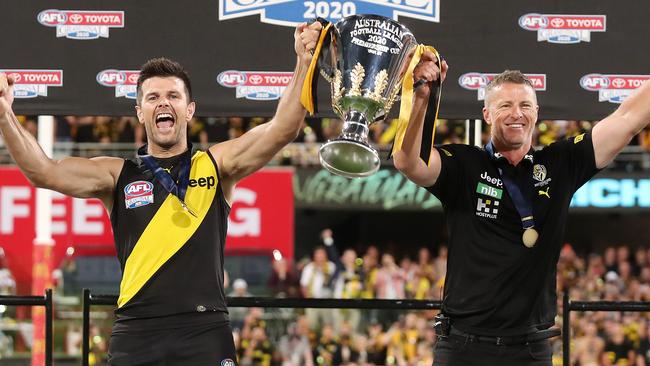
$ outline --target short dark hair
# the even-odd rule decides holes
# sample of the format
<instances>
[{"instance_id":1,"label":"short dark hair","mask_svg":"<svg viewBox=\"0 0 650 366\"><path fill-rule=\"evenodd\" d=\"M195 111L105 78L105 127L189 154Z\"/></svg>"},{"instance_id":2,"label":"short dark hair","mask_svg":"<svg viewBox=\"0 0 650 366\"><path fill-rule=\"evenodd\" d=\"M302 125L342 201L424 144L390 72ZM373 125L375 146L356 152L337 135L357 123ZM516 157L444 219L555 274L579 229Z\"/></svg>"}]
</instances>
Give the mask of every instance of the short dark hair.
<instances>
[{"instance_id":1,"label":"short dark hair","mask_svg":"<svg viewBox=\"0 0 650 366\"><path fill-rule=\"evenodd\" d=\"M500 85L507 83L520 84L524 84L530 86L534 91L534 87L532 81L525 75L518 70L505 70L505 71L497 75L487 84L486 89L486 94L493 89Z\"/></svg>"},{"instance_id":2,"label":"short dark hair","mask_svg":"<svg viewBox=\"0 0 650 366\"><path fill-rule=\"evenodd\" d=\"M141 68L137 83L137 101L139 105L142 97L142 86L143 82L152 77L177 77L184 82L188 101L192 101L192 91L190 79L187 72L178 62L162 57L148 60Z\"/></svg>"}]
</instances>

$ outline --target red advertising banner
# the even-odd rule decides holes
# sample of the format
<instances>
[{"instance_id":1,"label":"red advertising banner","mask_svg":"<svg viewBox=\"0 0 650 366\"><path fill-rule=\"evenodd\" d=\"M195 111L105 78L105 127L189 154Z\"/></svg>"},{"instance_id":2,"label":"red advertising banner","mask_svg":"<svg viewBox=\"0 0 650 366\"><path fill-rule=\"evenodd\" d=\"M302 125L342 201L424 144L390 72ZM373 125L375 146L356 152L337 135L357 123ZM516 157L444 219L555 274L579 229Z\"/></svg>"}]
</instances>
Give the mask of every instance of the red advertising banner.
<instances>
[{"instance_id":1,"label":"red advertising banner","mask_svg":"<svg viewBox=\"0 0 650 366\"><path fill-rule=\"evenodd\" d=\"M292 187L293 169L266 169L248 177L238 184L233 193L226 252L237 249L266 250L271 251L278 248L285 257L293 258L294 218L294 201ZM36 191L16 167L0 167L0 245L5 251L10 268L17 281L19 294L30 294L33 260L33 241L36 233L35 226L36 217L35 206ZM77 199L54 193L52 212L52 233L55 244L52 253L52 264L55 269L65 255L67 247L75 247L75 255L106 255L114 253L114 244L110 222L106 211L98 199Z\"/></svg>"},{"instance_id":2,"label":"red advertising banner","mask_svg":"<svg viewBox=\"0 0 650 366\"><path fill-rule=\"evenodd\" d=\"M226 255L231 251L240 249L266 251L279 250L284 257L293 258L294 248L294 196L292 187L293 169L289 168L275 168L262 170L242 180L237 186L231 199L232 209L229 218L228 236L226 246Z\"/></svg>"}]
</instances>

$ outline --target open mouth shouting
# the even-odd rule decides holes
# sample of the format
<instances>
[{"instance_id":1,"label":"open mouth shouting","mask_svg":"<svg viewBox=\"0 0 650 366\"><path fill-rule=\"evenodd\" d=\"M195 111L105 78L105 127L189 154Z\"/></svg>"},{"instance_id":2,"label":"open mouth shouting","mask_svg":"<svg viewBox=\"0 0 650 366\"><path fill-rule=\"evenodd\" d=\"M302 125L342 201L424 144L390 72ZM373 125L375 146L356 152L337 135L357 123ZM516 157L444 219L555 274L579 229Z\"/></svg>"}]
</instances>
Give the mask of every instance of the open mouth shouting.
<instances>
[{"instance_id":1,"label":"open mouth shouting","mask_svg":"<svg viewBox=\"0 0 650 366\"><path fill-rule=\"evenodd\" d=\"M162 132L167 132L172 130L176 120L176 117L173 111L160 111L155 114L155 119L154 119L157 129Z\"/></svg>"}]
</instances>

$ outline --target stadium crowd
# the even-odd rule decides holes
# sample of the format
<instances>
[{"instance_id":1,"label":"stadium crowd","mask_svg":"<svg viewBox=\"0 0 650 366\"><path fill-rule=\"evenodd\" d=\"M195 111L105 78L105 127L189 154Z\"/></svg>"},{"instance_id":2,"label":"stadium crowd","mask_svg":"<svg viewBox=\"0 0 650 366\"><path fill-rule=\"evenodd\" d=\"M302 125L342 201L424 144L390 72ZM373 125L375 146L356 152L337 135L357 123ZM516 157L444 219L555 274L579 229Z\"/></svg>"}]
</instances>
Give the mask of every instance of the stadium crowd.
<instances>
[{"instance_id":1,"label":"stadium crowd","mask_svg":"<svg viewBox=\"0 0 650 366\"><path fill-rule=\"evenodd\" d=\"M56 116L55 121L55 129L56 141L61 142L90 143L134 143L138 146L145 142L144 130L135 117L83 116ZM213 117L209 118L195 117L189 122L189 136L192 142L203 144L219 142L238 137L252 128L269 120L264 117ZM587 121L567 120L539 121L534 138L538 146L547 145L558 139L575 136L591 129L594 123ZM343 124L341 120L332 118L307 118L296 142L323 142L339 136ZM440 120L436 125L436 143L462 143L465 135L465 120ZM380 149L389 149L395 135L398 120L390 120L383 123L371 124L369 140ZM650 151L650 129L646 128L631 144ZM18 116L20 121L32 134L37 135L37 116ZM486 144L489 134L486 128L481 139Z\"/></svg>"},{"instance_id":2,"label":"stadium crowd","mask_svg":"<svg viewBox=\"0 0 650 366\"><path fill-rule=\"evenodd\" d=\"M242 320L233 322L241 365L431 365L436 338L432 323L435 311L409 312L405 311L334 309L307 309L297 312L251 309L244 312ZM322 245L314 249L311 258L300 260L294 267L282 260L275 262L268 284L275 297L296 296L321 298L440 299L444 282L447 248L440 244L434 257L428 247L420 247L415 256L403 256L398 258L371 245L360 256L354 248L347 248L339 255L329 230L324 230ZM578 255L569 243L563 248L558 266L557 283L559 294L569 290L571 300L650 301L650 249L642 247L632 249L625 245L607 247L603 252ZM571 365L582 366L607 365L650 365L650 319L645 313L599 312L575 312L571 312ZM554 365L562 365L562 346L560 337L552 340L554 348ZM562 301L559 295L557 325L562 326ZM242 279L236 279L240 287L246 286Z\"/></svg>"}]
</instances>

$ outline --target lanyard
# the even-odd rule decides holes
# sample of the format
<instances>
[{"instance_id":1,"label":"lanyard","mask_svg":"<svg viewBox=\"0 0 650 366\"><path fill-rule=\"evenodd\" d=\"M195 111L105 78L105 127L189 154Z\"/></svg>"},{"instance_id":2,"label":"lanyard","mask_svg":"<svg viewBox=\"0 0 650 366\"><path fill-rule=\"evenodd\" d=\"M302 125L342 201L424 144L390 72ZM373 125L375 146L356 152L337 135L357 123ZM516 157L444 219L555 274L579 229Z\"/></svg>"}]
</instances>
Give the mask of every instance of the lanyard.
<instances>
[{"instance_id":1,"label":"lanyard","mask_svg":"<svg viewBox=\"0 0 650 366\"><path fill-rule=\"evenodd\" d=\"M503 172L502 168L498 167L499 173L503 181L505 187L513 202L518 212L522 222L522 229L529 229L535 227L532 199L530 192L530 187L525 183L531 183L532 171L524 176L528 179L524 182L518 181L508 174ZM492 142L490 141L485 148L493 160L496 156Z\"/></svg>"},{"instance_id":2,"label":"lanyard","mask_svg":"<svg viewBox=\"0 0 650 366\"><path fill-rule=\"evenodd\" d=\"M180 202L183 208L193 216L197 217L195 213L187 206L184 200L189 182L189 176L191 164L191 153L185 153L185 155L182 159L180 165L179 179L176 183L169 173L159 166L154 157L146 153L147 149L147 144L138 150L138 156L141 160L154 175L155 179L160 183L167 192L175 196ZM192 148L191 143L188 147L190 152Z\"/></svg>"}]
</instances>

